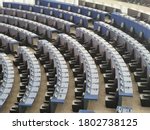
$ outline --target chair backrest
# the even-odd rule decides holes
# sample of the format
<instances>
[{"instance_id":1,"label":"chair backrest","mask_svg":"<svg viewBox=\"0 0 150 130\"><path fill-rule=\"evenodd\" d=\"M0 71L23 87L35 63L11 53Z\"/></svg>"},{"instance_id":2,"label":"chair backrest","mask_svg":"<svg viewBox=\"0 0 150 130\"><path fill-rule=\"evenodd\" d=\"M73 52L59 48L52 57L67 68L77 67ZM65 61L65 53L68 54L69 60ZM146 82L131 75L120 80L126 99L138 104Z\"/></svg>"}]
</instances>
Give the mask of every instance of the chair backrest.
<instances>
[{"instance_id":1,"label":"chair backrest","mask_svg":"<svg viewBox=\"0 0 150 130\"><path fill-rule=\"evenodd\" d=\"M147 75L147 66L145 66L143 70L144 75Z\"/></svg>"},{"instance_id":2,"label":"chair backrest","mask_svg":"<svg viewBox=\"0 0 150 130\"><path fill-rule=\"evenodd\" d=\"M54 60L52 59L51 58L50 63L51 67L54 68Z\"/></svg>"},{"instance_id":3,"label":"chair backrest","mask_svg":"<svg viewBox=\"0 0 150 130\"><path fill-rule=\"evenodd\" d=\"M106 52L104 50L102 57L103 55L103 60L107 59L106 58Z\"/></svg>"},{"instance_id":4,"label":"chair backrest","mask_svg":"<svg viewBox=\"0 0 150 130\"><path fill-rule=\"evenodd\" d=\"M110 32L111 31L107 30L105 36L106 40L110 40Z\"/></svg>"},{"instance_id":5,"label":"chair backrest","mask_svg":"<svg viewBox=\"0 0 150 130\"><path fill-rule=\"evenodd\" d=\"M114 85L117 89L118 87L118 79L116 77L114 80Z\"/></svg>"},{"instance_id":6,"label":"chair backrest","mask_svg":"<svg viewBox=\"0 0 150 130\"><path fill-rule=\"evenodd\" d=\"M0 74L2 71L2 64L0 64Z\"/></svg>"},{"instance_id":7,"label":"chair backrest","mask_svg":"<svg viewBox=\"0 0 150 130\"><path fill-rule=\"evenodd\" d=\"M101 26L98 26L97 30L98 34L101 34L102 32Z\"/></svg>"},{"instance_id":8,"label":"chair backrest","mask_svg":"<svg viewBox=\"0 0 150 130\"><path fill-rule=\"evenodd\" d=\"M132 26L129 31L131 34L134 34L134 28Z\"/></svg>"},{"instance_id":9,"label":"chair backrest","mask_svg":"<svg viewBox=\"0 0 150 130\"><path fill-rule=\"evenodd\" d=\"M82 63L81 62L80 67L81 72L85 71L84 70L84 64Z\"/></svg>"},{"instance_id":10,"label":"chair backrest","mask_svg":"<svg viewBox=\"0 0 150 130\"><path fill-rule=\"evenodd\" d=\"M74 56L74 49L73 47L70 51L71 56Z\"/></svg>"},{"instance_id":11,"label":"chair backrest","mask_svg":"<svg viewBox=\"0 0 150 130\"><path fill-rule=\"evenodd\" d=\"M115 77L115 68L112 68L112 76Z\"/></svg>"},{"instance_id":12,"label":"chair backrest","mask_svg":"<svg viewBox=\"0 0 150 130\"><path fill-rule=\"evenodd\" d=\"M120 27L123 31L125 29L125 25L123 21L120 26Z\"/></svg>"},{"instance_id":13,"label":"chair backrest","mask_svg":"<svg viewBox=\"0 0 150 130\"><path fill-rule=\"evenodd\" d=\"M148 85L150 88L150 74L148 77Z\"/></svg>"},{"instance_id":14,"label":"chair backrest","mask_svg":"<svg viewBox=\"0 0 150 130\"><path fill-rule=\"evenodd\" d=\"M139 39L142 40L144 39L144 35L143 32L140 32L139 35Z\"/></svg>"},{"instance_id":15,"label":"chair backrest","mask_svg":"<svg viewBox=\"0 0 150 130\"><path fill-rule=\"evenodd\" d=\"M131 59L134 59L135 57L135 53L134 48L131 53Z\"/></svg>"},{"instance_id":16,"label":"chair backrest","mask_svg":"<svg viewBox=\"0 0 150 130\"><path fill-rule=\"evenodd\" d=\"M99 46L98 44L96 48L96 53L100 53Z\"/></svg>"},{"instance_id":17,"label":"chair backrest","mask_svg":"<svg viewBox=\"0 0 150 130\"><path fill-rule=\"evenodd\" d=\"M111 65L111 59L109 59L108 62L108 67L112 66Z\"/></svg>"},{"instance_id":18,"label":"chair backrest","mask_svg":"<svg viewBox=\"0 0 150 130\"><path fill-rule=\"evenodd\" d=\"M0 46L2 46L2 39L0 39Z\"/></svg>"}]
</instances>

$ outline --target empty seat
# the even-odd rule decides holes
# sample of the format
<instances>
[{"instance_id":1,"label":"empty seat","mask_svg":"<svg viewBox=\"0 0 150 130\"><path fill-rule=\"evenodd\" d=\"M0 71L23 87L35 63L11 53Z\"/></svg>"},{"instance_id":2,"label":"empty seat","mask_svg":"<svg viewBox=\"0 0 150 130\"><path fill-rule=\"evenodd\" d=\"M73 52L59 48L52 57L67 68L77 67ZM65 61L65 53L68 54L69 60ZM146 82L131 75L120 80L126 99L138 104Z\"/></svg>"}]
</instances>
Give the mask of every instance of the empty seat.
<instances>
[{"instance_id":1,"label":"empty seat","mask_svg":"<svg viewBox=\"0 0 150 130\"><path fill-rule=\"evenodd\" d=\"M147 77L149 78L145 81L137 82L138 89L139 93L142 93L144 89L145 90L150 90L150 77Z\"/></svg>"},{"instance_id":2,"label":"empty seat","mask_svg":"<svg viewBox=\"0 0 150 130\"><path fill-rule=\"evenodd\" d=\"M140 98L141 104L143 107L150 107L150 94L140 94Z\"/></svg>"},{"instance_id":3,"label":"empty seat","mask_svg":"<svg viewBox=\"0 0 150 130\"><path fill-rule=\"evenodd\" d=\"M74 100L73 99L72 106L72 110L73 112L77 112L81 109L83 109L83 101L81 100L76 100L78 99Z\"/></svg>"}]
</instances>

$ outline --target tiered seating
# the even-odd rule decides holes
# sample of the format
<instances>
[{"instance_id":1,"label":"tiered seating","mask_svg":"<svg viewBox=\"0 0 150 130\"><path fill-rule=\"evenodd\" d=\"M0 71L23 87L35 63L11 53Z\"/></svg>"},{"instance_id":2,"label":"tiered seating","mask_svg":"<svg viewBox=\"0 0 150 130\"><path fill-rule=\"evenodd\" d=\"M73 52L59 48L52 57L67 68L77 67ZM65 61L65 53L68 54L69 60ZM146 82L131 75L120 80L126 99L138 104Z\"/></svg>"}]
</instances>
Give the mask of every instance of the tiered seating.
<instances>
[{"instance_id":1,"label":"tiered seating","mask_svg":"<svg viewBox=\"0 0 150 130\"><path fill-rule=\"evenodd\" d=\"M68 34L73 33L74 35L75 29L76 27L74 23L67 21L66 21L62 19L50 16L43 14L40 13L41 12L39 9L39 13L36 12L37 13L28 11L20 10L13 9L7 8L1 8L0 11L1 9L0 13L4 14L18 17L28 19L33 21L37 21L38 22L46 25L51 26L66 33L70 33Z\"/></svg>"},{"instance_id":2,"label":"tiered seating","mask_svg":"<svg viewBox=\"0 0 150 130\"><path fill-rule=\"evenodd\" d=\"M23 29L10 25L4 23L0 23L0 29L1 27L0 32L1 33L2 33L12 37L16 39L16 40L21 42L21 44L26 45L30 44L31 45L37 45L38 37L37 35L33 33Z\"/></svg>"},{"instance_id":3,"label":"tiered seating","mask_svg":"<svg viewBox=\"0 0 150 130\"><path fill-rule=\"evenodd\" d=\"M97 3L90 2L86 1L79 0L79 5L80 5L93 8L101 10L108 12L111 12L109 13L114 12L121 12L121 10L119 8L110 6L111 5L106 5L105 3L105 5Z\"/></svg>"},{"instance_id":4,"label":"tiered seating","mask_svg":"<svg viewBox=\"0 0 150 130\"><path fill-rule=\"evenodd\" d=\"M150 14L143 12L145 11L135 9L133 8L128 8L128 15L142 21L146 22L146 23L150 24Z\"/></svg>"},{"instance_id":5,"label":"tiered seating","mask_svg":"<svg viewBox=\"0 0 150 130\"><path fill-rule=\"evenodd\" d=\"M21 10L8 8L1 8L0 11L0 13L4 14L18 17L28 19L33 21L37 21L38 22L49 26L53 26L53 27L66 33L74 33L75 31L75 27L76 27L74 23L67 21L66 21L62 19L51 16L45 15L46 14L41 14L41 11L42 9L36 12L33 12Z\"/></svg>"},{"instance_id":6,"label":"tiered seating","mask_svg":"<svg viewBox=\"0 0 150 130\"><path fill-rule=\"evenodd\" d=\"M132 83L129 71L124 61L117 51L107 42L102 38L93 32L88 30L84 28L77 28L76 31L76 37L80 38L82 43L88 44L90 48L94 48L93 51L95 51L96 54L95 55L96 63L99 64L102 73L103 73L105 83L105 88L107 96L106 95L105 103L106 107L115 108L119 105L121 105L122 99L122 98L127 96L128 97L133 96Z\"/></svg>"},{"instance_id":7,"label":"tiered seating","mask_svg":"<svg viewBox=\"0 0 150 130\"><path fill-rule=\"evenodd\" d=\"M150 80L150 58L150 53L144 46L134 39L125 33L118 29L103 22L95 22L94 26L94 30L98 31L101 35L106 36L107 34L107 38L112 42L110 43L115 44L116 48L123 57L127 64L128 63L129 63L130 71L133 72L135 79L136 82L138 82L138 88L140 95L141 102L142 106L149 106L150 98L149 100L150 88L149 84ZM147 103L142 103L145 101ZM117 41L117 45L116 43Z\"/></svg>"},{"instance_id":8,"label":"tiered seating","mask_svg":"<svg viewBox=\"0 0 150 130\"><path fill-rule=\"evenodd\" d=\"M7 36L8 35L0 34L0 52L11 53L16 52L18 47L19 43L18 41L12 38Z\"/></svg>"},{"instance_id":9,"label":"tiered seating","mask_svg":"<svg viewBox=\"0 0 150 130\"><path fill-rule=\"evenodd\" d=\"M55 112L55 109L58 103L59 103L63 104L65 101L68 89L69 81L68 68L66 63L63 57L60 53L54 46L53 44L45 40L39 40L38 49L36 55L40 60L40 61L44 66L48 82L47 83L47 92L45 95L45 103L41 106L40 111L41 112Z\"/></svg>"},{"instance_id":10,"label":"tiered seating","mask_svg":"<svg viewBox=\"0 0 150 130\"><path fill-rule=\"evenodd\" d=\"M14 62L15 66L17 66L19 72L21 84L20 82L20 90L17 96L17 101L14 106L13 105L11 109L10 108L10 112L14 113L15 112L23 112L27 109L25 108L31 107L36 97L40 86L41 78L41 73L39 63L31 50L24 46L22 46L18 48L17 56Z\"/></svg>"},{"instance_id":11,"label":"tiered seating","mask_svg":"<svg viewBox=\"0 0 150 130\"><path fill-rule=\"evenodd\" d=\"M59 9L46 7L42 6L34 5L24 4L18 3L4 2L3 5L4 7L11 8L19 9L29 11L35 12L39 13L39 12L47 15L51 15L55 17L63 19L74 23L80 26L89 27L91 26L92 18L85 16L84 16L80 14L73 13L68 11L61 10Z\"/></svg>"},{"instance_id":12,"label":"tiered seating","mask_svg":"<svg viewBox=\"0 0 150 130\"><path fill-rule=\"evenodd\" d=\"M98 100L99 96L99 88L100 86L97 66L99 67L104 79L106 96L105 99L105 106L109 108L115 108L117 113L123 113L132 112L132 109L129 104L126 104L126 97L132 97L133 93L131 77L129 71L133 72L134 77L137 84L140 95L141 106L150 107L150 26L150 15L142 12L136 11L133 9L128 9L128 16L120 13L120 9L104 5L79 0L79 6L67 3L42 0L38 0L37 5L33 5L8 2L3 3L4 8L0 8L0 34L0 52L4 52L8 54L18 54L15 57L14 64L18 69L20 81L20 90L17 96L17 101L10 110L11 113L21 112L25 112L27 107L28 108L32 107L38 93L41 81L41 74L39 62L43 66L47 80L47 90L45 94L45 100L39 109L41 113L55 112L58 104L65 104L69 83L69 77L67 63L68 62L72 70L74 78L75 86L74 92L75 98L72 103L72 111L82 113L92 113L95 111L88 110L88 105L89 101ZM14 80L14 73L13 66L8 58L4 53L0 53L0 108L2 108L12 88ZM28 45L33 48L37 52L34 54L31 49L27 48ZM95 32L89 31L93 29L93 21ZM103 22L94 22L98 20L105 21ZM111 25L104 23L105 22L110 23ZM111 23L110 21L109 16L111 16ZM130 34L131 36L127 35L126 33ZM67 34L71 35L72 37L68 36ZM126 62L130 68L127 67ZM84 29L89 28L90 30Z\"/></svg>"},{"instance_id":13,"label":"tiered seating","mask_svg":"<svg viewBox=\"0 0 150 130\"><path fill-rule=\"evenodd\" d=\"M29 20L21 18L18 18L13 16L5 15L1 15L0 13L0 22L8 23L8 24L20 27L28 30L35 33L39 34L39 35L43 37L41 38L47 38L51 40L52 39L56 39L57 35L57 30L53 28L43 24Z\"/></svg>"},{"instance_id":14,"label":"tiered seating","mask_svg":"<svg viewBox=\"0 0 150 130\"><path fill-rule=\"evenodd\" d=\"M67 3L61 2L53 1L39 0L38 3L40 5L49 7L56 8L64 10L69 11L80 14L90 17L93 19L98 20L105 21L105 17L108 16L108 13L104 11L99 10L88 7L77 5Z\"/></svg>"},{"instance_id":15,"label":"tiered seating","mask_svg":"<svg viewBox=\"0 0 150 130\"><path fill-rule=\"evenodd\" d=\"M141 42L150 43L150 25L145 23L144 21L139 21L132 17L128 16L124 14L118 13L112 13L111 16L112 22L115 26L120 27L124 30L131 34L131 35L137 39Z\"/></svg>"},{"instance_id":16,"label":"tiered seating","mask_svg":"<svg viewBox=\"0 0 150 130\"><path fill-rule=\"evenodd\" d=\"M69 62L73 72L75 79L75 99L72 104L72 110L73 112L77 112L81 109L87 109L89 99L90 100L96 100L98 99L99 91L99 78L97 68L94 61L90 55L81 44L74 39L69 36L65 34L59 34L58 37L58 41L57 45L56 45L59 49L64 55L64 56Z\"/></svg>"},{"instance_id":17,"label":"tiered seating","mask_svg":"<svg viewBox=\"0 0 150 130\"><path fill-rule=\"evenodd\" d=\"M10 93L13 86L14 80L14 70L12 62L5 53L0 53L0 109L1 109L8 97Z\"/></svg>"}]
</instances>

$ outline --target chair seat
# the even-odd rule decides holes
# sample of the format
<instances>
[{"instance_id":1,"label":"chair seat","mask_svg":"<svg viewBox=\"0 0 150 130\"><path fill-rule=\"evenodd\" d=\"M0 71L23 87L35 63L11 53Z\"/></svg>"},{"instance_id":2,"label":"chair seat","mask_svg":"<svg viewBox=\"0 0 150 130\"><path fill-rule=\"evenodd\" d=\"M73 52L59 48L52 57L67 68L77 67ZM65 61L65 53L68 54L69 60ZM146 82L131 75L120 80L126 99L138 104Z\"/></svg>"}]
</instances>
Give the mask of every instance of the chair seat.
<instances>
[{"instance_id":1,"label":"chair seat","mask_svg":"<svg viewBox=\"0 0 150 130\"><path fill-rule=\"evenodd\" d=\"M112 73L105 73L103 74L104 80L104 82L107 83L109 79L110 80L113 80L115 78Z\"/></svg>"},{"instance_id":2,"label":"chair seat","mask_svg":"<svg viewBox=\"0 0 150 130\"><path fill-rule=\"evenodd\" d=\"M143 90L149 90L150 88L150 86L148 86L148 82L137 82L138 89L139 93L142 93Z\"/></svg>"},{"instance_id":3,"label":"chair seat","mask_svg":"<svg viewBox=\"0 0 150 130\"><path fill-rule=\"evenodd\" d=\"M49 113L50 112L49 108L50 110L49 105L50 104L45 103L41 105L40 108L40 113Z\"/></svg>"},{"instance_id":4,"label":"chair seat","mask_svg":"<svg viewBox=\"0 0 150 130\"><path fill-rule=\"evenodd\" d=\"M109 92L115 92L116 90L116 86L115 88L114 83L110 83L108 84L109 83L105 84L105 90L106 94L109 94Z\"/></svg>"},{"instance_id":5,"label":"chair seat","mask_svg":"<svg viewBox=\"0 0 150 130\"><path fill-rule=\"evenodd\" d=\"M150 94L140 94L140 98L141 104L143 107L150 107Z\"/></svg>"},{"instance_id":6,"label":"chair seat","mask_svg":"<svg viewBox=\"0 0 150 130\"><path fill-rule=\"evenodd\" d=\"M80 109L83 109L83 101L81 100L76 100L78 99L74 100L73 99L72 106L72 111L75 112L79 112Z\"/></svg>"},{"instance_id":7,"label":"chair seat","mask_svg":"<svg viewBox=\"0 0 150 130\"><path fill-rule=\"evenodd\" d=\"M80 96L82 96L84 91L84 88L75 88L74 92L75 90L75 97Z\"/></svg>"},{"instance_id":8,"label":"chair seat","mask_svg":"<svg viewBox=\"0 0 150 130\"><path fill-rule=\"evenodd\" d=\"M108 108L116 108L117 106L117 101L115 97L116 96L110 95L106 95L105 100L105 106Z\"/></svg>"}]
</instances>

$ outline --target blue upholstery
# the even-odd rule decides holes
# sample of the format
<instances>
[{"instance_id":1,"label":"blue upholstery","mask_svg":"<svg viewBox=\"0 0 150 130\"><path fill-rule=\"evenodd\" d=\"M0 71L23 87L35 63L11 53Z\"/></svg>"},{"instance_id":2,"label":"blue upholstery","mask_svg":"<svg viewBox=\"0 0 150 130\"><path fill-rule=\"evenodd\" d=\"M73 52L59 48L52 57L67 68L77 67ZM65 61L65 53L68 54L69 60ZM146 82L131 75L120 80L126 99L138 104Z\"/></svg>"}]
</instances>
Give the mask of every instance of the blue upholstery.
<instances>
[{"instance_id":1,"label":"blue upholstery","mask_svg":"<svg viewBox=\"0 0 150 130\"><path fill-rule=\"evenodd\" d=\"M104 21L106 16L110 14L108 13L107 12L94 9L93 9L89 7L79 6L67 3L58 2L54 1L50 1L42 0L39 2L39 5L45 6L49 6L54 8L58 8L69 11L76 13L77 13L90 17L94 18L92 19L100 20Z\"/></svg>"},{"instance_id":2,"label":"blue upholstery","mask_svg":"<svg viewBox=\"0 0 150 130\"><path fill-rule=\"evenodd\" d=\"M141 22L136 20L136 19L126 15L119 13L115 13L117 12L111 14L111 19L113 19L115 24L118 26L121 26L122 22L123 23L125 24L125 28L129 30L130 30L131 26L132 27L134 28L134 32L138 35L141 33L139 32L143 32L143 35L145 39L149 42L150 42L150 25L145 23L146 22Z\"/></svg>"},{"instance_id":3,"label":"blue upholstery","mask_svg":"<svg viewBox=\"0 0 150 130\"><path fill-rule=\"evenodd\" d=\"M62 10L54 8L50 8L42 6L34 5L23 4L19 3L3 2L3 6L5 7L18 9L19 6L19 10L20 9L28 11L35 11L36 13L36 10L39 14L39 10L43 9L43 13L47 15L53 15L55 17L61 18L66 20L69 21L70 21L71 16L72 17L73 17L72 21L70 22L72 22L78 25L86 27L90 26L88 25L91 21L92 23L92 18L78 14Z\"/></svg>"}]
</instances>

